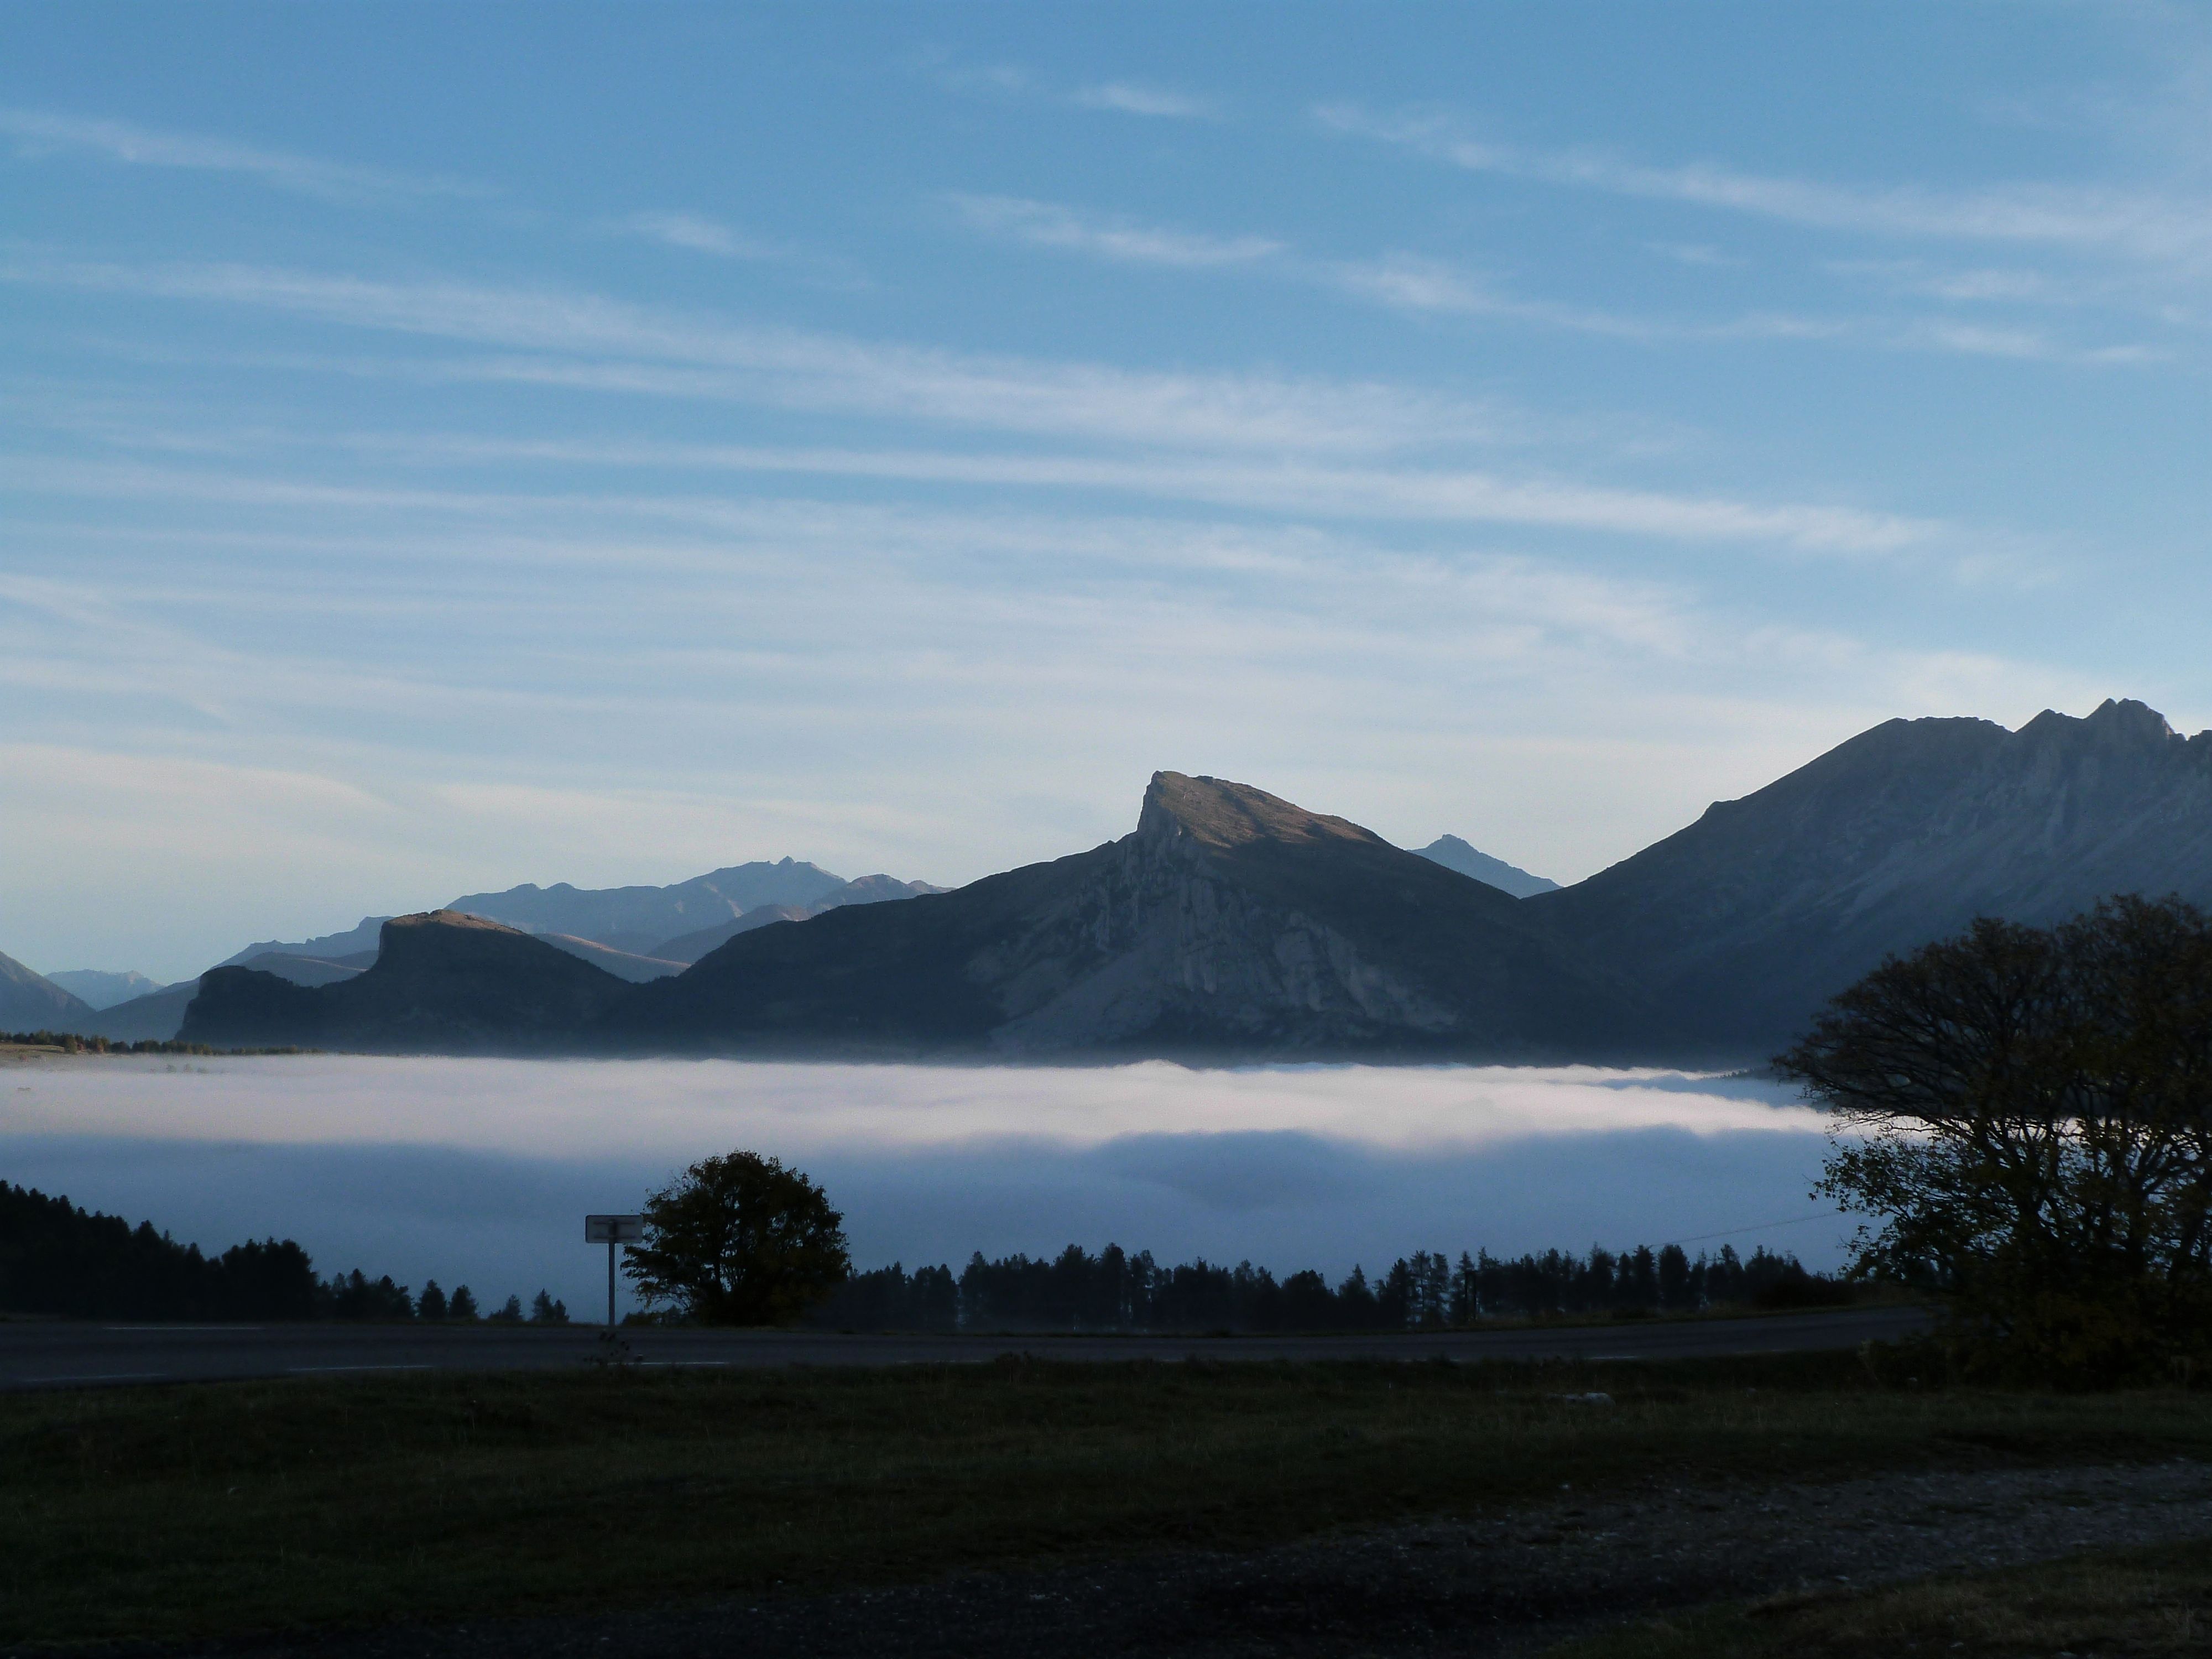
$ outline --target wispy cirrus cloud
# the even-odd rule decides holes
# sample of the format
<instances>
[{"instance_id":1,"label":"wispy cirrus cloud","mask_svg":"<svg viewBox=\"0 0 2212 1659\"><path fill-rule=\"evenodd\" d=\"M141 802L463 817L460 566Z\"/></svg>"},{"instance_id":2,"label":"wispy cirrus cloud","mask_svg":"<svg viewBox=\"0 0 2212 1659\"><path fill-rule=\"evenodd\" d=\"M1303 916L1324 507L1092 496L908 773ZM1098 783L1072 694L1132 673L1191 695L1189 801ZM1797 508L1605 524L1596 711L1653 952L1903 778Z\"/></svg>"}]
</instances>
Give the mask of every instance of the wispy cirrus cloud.
<instances>
[{"instance_id":1,"label":"wispy cirrus cloud","mask_svg":"<svg viewBox=\"0 0 2212 1659\"><path fill-rule=\"evenodd\" d=\"M1541 149L1488 142L1451 117L1432 112L1378 114L1351 103L1316 107L1315 117L1330 131L1395 145L1463 170L1744 214L1811 228L1900 237L2058 246L2085 253L2119 254L2197 273L2212 263L2212 202L2100 185L2026 183L1945 191L1921 185L1864 186L1748 172L1711 162L1656 167L1593 149Z\"/></svg>"},{"instance_id":2,"label":"wispy cirrus cloud","mask_svg":"<svg viewBox=\"0 0 2212 1659\"><path fill-rule=\"evenodd\" d=\"M732 397L786 407L914 418L996 429L1173 447L1364 453L1483 441L1501 424L1497 411L1468 399L1380 383L1303 380L1255 374L1158 372L879 343L793 330L746 327L709 314L643 306L580 291L442 283L398 283L233 264L133 266L21 258L0 259L0 281L249 307L360 328L543 354L441 371L495 379L669 395Z\"/></svg>"},{"instance_id":3,"label":"wispy cirrus cloud","mask_svg":"<svg viewBox=\"0 0 2212 1659\"><path fill-rule=\"evenodd\" d=\"M1520 295L1484 272L1431 257L1397 251L1362 259L1323 259L1301 254L1283 240L1251 234L1226 236L1150 223L1028 198L955 194L945 198L964 223L988 235L1115 262L1193 270L1241 270L1335 291L1355 300L1408 313L1500 319L1642 344L1767 341L1829 342L1887 349L1944 353L2095 368L2141 365L2165 361L2165 353L2137 343L2083 345L2057 339L2040 329L1968 325L1953 319L1825 315L1769 309L1711 319L1643 315Z\"/></svg>"},{"instance_id":4,"label":"wispy cirrus cloud","mask_svg":"<svg viewBox=\"0 0 2212 1659\"><path fill-rule=\"evenodd\" d=\"M1215 100L1174 90L1123 81L1116 81L1077 89L1070 100L1080 106L1158 118L1218 120L1222 111Z\"/></svg>"},{"instance_id":5,"label":"wispy cirrus cloud","mask_svg":"<svg viewBox=\"0 0 2212 1659\"><path fill-rule=\"evenodd\" d=\"M599 228L610 234L638 238L672 248L732 260L784 267L817 282L844 289L866 288L867 280L850 260L817 252L793 243L757 236L698 213L651 210L601 222Z\"/></svg>"},{"instance_id":6,"label":"wispy cirrus cloud","mask_svg":"<svg viewBox=\"0 0 2212 1659\"><path fill-rule=\"evenodd\" d=\"M117 164L233 174L275 188L329 200L398 199L442 197L483 197L493 193L482 186L448 178L427 176L324 160L207 136L155 130L120 120L86 118L19 108L0 108L0 135L13 140L18 155L65 154L92 155Z\"/></svg>"},{"instance_id":7,"label":"wispy cirrus cloud","mask_svg":"<svg viewBox=\"0 0 2212 1659\"><path fill-rule=\"evenodd\" d=\"M1145 224L1126 216L1085 214L1066 205L1021 198L954 193L945 198L957 215L973 229L1031 244L1087 253L1121 262L1195 269L1256 263L1284 252L1285 245L1273 239L1249 234L1223 236Z\"/></svg>"},{"instance_id":8,"label":"wispy cirrus cloud","mask_svg":"<svg viewBox=\"0 0 2212 1659\"><path fill-rule=\"evenodd\" d=\"M414 445L416 460L533 461L542 465L647 467L1062 492L1105 492L1302 517L1358 522L1514 526L1606 533L1692 544L1775 547L1790 553L1855 557L1893 556L1956 539L1952 528L1933 520L1820 503L1753 501L1724 495L1616 487L1567 477L1459 468L1356 467L1313 461L1258 465L1231 456L1177 459L957 453L933 450L499 441L456 438ZM202 501L242 505L507 515L526 504L726 528L729 504L698 494L607 494L561 498L427 488L356 485L104 462L0 463L0 478L23 493Z\"/></svg>"}]
</instances>

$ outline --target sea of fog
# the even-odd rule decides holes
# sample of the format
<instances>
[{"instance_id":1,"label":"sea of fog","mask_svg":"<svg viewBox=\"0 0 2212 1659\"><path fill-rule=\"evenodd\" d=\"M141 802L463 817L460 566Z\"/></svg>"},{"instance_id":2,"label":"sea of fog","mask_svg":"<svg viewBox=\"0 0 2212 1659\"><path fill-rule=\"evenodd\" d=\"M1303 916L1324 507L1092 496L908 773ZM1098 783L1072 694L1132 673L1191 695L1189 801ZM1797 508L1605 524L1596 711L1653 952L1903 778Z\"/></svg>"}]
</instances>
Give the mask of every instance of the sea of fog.
<instances>
[{"instance_id":1,"label":"sea of fog","mask_svg":"<svg viewBox=\"0 0 2212 1659\"><path fill-rule=\"evenodd\" d=\"M742 1146L784 1158L823 1183L844 1215L857 1266L933 1263L1115 1242L1171 1261L1196 1256L1338 1274L1413 1251L1686 1245L1788 1248L1814 1267L1834 1264L1849 1227L1807 1194L1826 1148L1822 1120L1778 1085L1742 1079L1581 1068L1304 1066L1197 1071L1161 1062L1088 1069L313 1056L225 1059L100 1058L0 1072L0 1176L155 1225L216 1251L247 1236L296 1237L325 1272L360 1267L410 1285L468 1283L486 1306L547 1286L583 1317L604 1304L604 1251L581 1242L585 1212L632 1209L692 1159Z\"/></svg>"}]
</instances>

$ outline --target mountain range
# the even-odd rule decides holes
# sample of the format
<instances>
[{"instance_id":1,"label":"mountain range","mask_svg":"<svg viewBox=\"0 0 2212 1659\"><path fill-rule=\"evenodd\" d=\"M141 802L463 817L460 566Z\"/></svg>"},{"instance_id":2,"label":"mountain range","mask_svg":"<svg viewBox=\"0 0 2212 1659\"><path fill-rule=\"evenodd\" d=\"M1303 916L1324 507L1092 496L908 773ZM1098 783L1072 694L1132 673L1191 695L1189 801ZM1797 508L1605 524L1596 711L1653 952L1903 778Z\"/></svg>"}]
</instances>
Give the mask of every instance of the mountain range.
<instances>
[{"instance_id":1,"label":"mountain range","mask_svg":"<svg viewBox=\"0 0 2212 1659\"><path fill-rule=\"evenodd\" d=\"M2016 732L1983 720L1887 721L1583 882L1559 889L1504 865L1526 896L1461 872L1474 849L1449 836L1416 853L1242 783L1164 771L1151 781L1132 833L1100 847L942 892L881 880L874 903L803 864L739 866L816 888L717 918L738 884L729 871L681 885L682 918L711 920L635 955L657 969L617 975L550 927L592 924L635 943L665 890L516 889L380 925L379 955L308 957L277 945L202 976L183 1034L208 1042L467 1052L866 1055L1018 1059L1382 1057L1708 1065L1756 1063L1789 1042L1823 1001L1881 960L1990 915L2050 922L2123 890L2212 903L2212 732L2185 739L2142 703L2108 702L2081 720L2047 712ZM327 982L297 983L310 961Z\"/></svg>"},{"instance_id":2,"label":"mountain range","mask_svg":"<svg viewBox=\"0 0 2212 1659\"><path fill-rule=\"evenodd\" d=\"M789 857L726 868L671 886L586 890L560 883L546 889L526 884L501 892L465 895L442 909L506 924L624 981L636 982L676 975L734 933L781 921L803 920L845 905L876 903L943 890L880 874L848 880ZM76 969L47 978L0 956L0 1030L58 1030L126 1042L175 1039L200 983L198 976L161 987L141 975ZM217 966L249 968L311 989L352 978L378 962L386 916L369 916L350 929L300 941L263 940L246 946Z\"/></svg>"},{"instance_id":3,"label":"mountain range","mask_svg":"<svg viewBox=\"0 0 2212 1659\"><path fill-rule=\"evenodd\" d=\"M247 968L222 968L204 977L184 1035L207 1042L548 1052L970 1054L1015 1058L1086 1053L1208 1056L1355 1053L1620 1058L1660 1036L1625 988L1586 970L1522 916L1522 902L1340 818L1318 816L1243 784L1163 772L1151 782L1133 833L1091 851L898 903L844 907L805 922L736 932L678 975L629 986L565 959L548 941L449 910L391 921L377 964L355 979L310 989Z\"/></svg>"}]
</instances>

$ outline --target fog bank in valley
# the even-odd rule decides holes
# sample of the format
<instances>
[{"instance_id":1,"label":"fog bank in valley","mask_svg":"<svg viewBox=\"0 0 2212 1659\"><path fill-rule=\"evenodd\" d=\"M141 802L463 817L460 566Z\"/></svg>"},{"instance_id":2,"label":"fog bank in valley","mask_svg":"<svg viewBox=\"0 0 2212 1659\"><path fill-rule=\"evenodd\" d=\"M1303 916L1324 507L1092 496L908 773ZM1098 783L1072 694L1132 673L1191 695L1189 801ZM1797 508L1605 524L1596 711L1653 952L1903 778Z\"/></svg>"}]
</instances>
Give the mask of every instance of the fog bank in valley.
<instances>
[{"instance_id":1,"label":"fog bank in valley","mask_svg":"<svg viewBox=\"0 0 2212 1659\"><path fill-rule=\"evenodd\" d=\"M1052 1252L1071 1242L1294 1268L1374 1269L1414 1249L1498 1251L1701 1240L1793 1249L1814 1266L1838 1260L1844 1221L1797 1221L1825 1207L1805 1195L1824 1148L1820 1119L1770 1084L1576 1068L1291 1066L1199 1072L1159 1063L1079 1070L715 1062L550 1062L317 1056L249 1060L89 1061L18 1071L0 1108L0 1174L217 1248L248 1236L295 1236L327 1271L360 1266L410 1283L465 1281L489 1303L547 1285L583 1316L604 1302L604 1257L580 1241L585 1210L629 1208L692 1158L742 1146L794 1161L826 1185L846 1214L857 1263L964 1261L969 1253Z\"/></svg>"}]
</instances>

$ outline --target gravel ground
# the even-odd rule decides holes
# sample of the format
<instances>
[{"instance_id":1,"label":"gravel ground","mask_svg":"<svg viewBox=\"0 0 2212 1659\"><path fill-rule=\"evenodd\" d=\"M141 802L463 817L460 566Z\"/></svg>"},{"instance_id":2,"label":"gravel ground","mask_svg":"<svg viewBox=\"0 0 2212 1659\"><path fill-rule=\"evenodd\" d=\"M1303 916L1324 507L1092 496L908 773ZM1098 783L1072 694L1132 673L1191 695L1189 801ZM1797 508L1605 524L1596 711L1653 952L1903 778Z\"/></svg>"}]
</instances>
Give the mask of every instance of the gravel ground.
<instances>
[{"instance_id":1,"label":"gravel ground","mask_svg":"<svg viewBox=\"0 0 2212 1659\"><path fill-rule=\"evenodd\" d=\"M725 1659L725 1656L866 1656L900 1659L998 1659L998 1656L1169 1656L1170 1659L1228 1659L1231 1656L1522 1655L1603 1623L1646 1613L1820 1583L1869 1583L2049 1559L2088 1548L2212 1537L2212 1465L2177 1462L2155 1465L1906 1475L1830 1485L1663 1488L1583 1504L1568 1491L1542 1507L1474 1512L1451 1522L1326 1538L1243 1555L1186 1552L1042 1571L974 1575L917 1587L592 1618L504 1621L159 1650L164 1655L318 1655L322 1659L507 1659L522 1655L599 1659Z\"/></svg>"}]
</instances>

